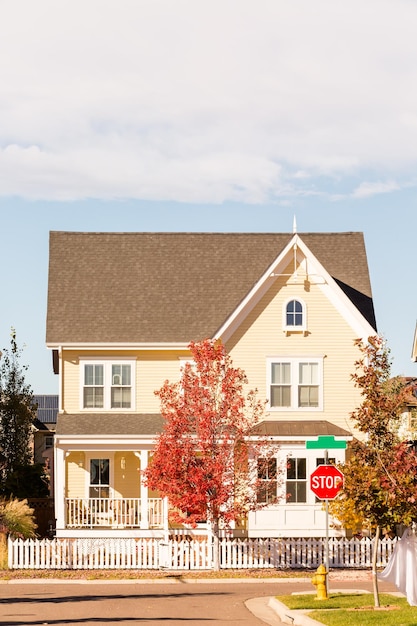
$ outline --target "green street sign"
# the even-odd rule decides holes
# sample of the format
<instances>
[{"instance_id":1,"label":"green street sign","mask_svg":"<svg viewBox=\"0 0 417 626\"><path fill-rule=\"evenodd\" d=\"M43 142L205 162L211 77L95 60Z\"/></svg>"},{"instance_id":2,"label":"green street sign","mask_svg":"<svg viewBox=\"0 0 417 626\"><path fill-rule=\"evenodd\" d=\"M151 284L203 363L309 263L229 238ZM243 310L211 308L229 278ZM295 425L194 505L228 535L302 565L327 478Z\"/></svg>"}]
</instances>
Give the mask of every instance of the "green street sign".
<instances>
[{"instance_id":1,"label":"green street sign","mask_svg":"<svg viewBox=\"0 0 417 626\"><path fill-rule=\"evenodd\" d=\"M306 449L346 449L348 443L344 440L336 440L334 436L318 436L316 440L310 440L306 441Z\"/></svg>"}]
</instances>

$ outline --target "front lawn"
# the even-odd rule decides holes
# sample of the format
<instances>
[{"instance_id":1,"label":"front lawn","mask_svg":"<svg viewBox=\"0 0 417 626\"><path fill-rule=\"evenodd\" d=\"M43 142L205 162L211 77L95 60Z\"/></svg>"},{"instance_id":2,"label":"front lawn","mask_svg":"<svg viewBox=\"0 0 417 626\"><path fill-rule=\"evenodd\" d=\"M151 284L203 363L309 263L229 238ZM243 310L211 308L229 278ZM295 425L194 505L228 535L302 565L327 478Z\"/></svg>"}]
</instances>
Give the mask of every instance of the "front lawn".
<instances>
[{"instance_id":1,"label":"front lawn","mask_svg":"<svg viewBox=\"0 0 417 626\"><path fill-rule=\"evenodd\" d=\"M374 608L373 594L356 594L331 594L328 600L315 600L314 594L305 594L285 596L277 596L277 599L291 609L313 609L307 615L327 626L417 626L417 607L411 607L405 598L395 596L388 594L380 594L380 608Z\"/></svg>"}]
</instances>

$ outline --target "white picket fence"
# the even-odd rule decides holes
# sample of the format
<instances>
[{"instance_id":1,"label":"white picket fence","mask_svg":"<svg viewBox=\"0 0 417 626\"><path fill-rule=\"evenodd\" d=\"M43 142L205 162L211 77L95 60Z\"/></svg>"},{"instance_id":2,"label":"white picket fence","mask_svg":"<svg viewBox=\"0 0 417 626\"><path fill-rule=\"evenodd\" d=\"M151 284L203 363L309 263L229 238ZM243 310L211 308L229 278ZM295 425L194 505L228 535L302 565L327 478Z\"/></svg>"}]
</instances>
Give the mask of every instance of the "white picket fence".
<instances>
[{"instance_id":1,"label":"white picket fence","mask_svg":"<svg viewBox=\"0 0 417 626\"><path fill-rule=\"evenodd\" d=\"M210 539L201 537L193 539L171 539L165 542L160 539L123 538L31 539L8 539L8 564L10 569L126 569L209 570L213 568L213 548ZM321 538L295 539L220 539L220 569L303 569L316 568L325 561L326 540ZM371 567L372 541L368 538L357 539L329 538L329 564L331 568L367 568ZM397 539L383 539L379 544L377 563L381 566L386 566Z\"/></svg>"}]
</instances>

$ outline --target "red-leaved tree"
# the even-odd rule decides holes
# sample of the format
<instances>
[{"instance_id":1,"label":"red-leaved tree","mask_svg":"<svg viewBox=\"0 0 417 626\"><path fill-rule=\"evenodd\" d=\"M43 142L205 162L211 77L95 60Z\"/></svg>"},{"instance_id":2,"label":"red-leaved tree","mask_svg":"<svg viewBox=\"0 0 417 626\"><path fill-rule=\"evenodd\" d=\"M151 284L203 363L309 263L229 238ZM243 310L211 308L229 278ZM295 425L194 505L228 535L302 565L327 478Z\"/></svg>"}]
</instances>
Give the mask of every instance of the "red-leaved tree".
<instances>
[{"instance_id":1,"label":"red-leaved tree","mask_svg":"<svg viewBox=\"0 0 417 626\"><path fill-rule=\"evenodd\" d=\"M244 392L248 380L243 370L233 367L231 359L222 344L208 339L201 342L189 344L192 360L184 366L181 379L173 384L167 381L159 391L155 392L160 398L162 415L165 421L164 428L157 440L156 448L146 474L147 485L169 499L171 520L175 522L195 526L198 521L207 520L211 527L214 541L214 568L219 569L219 529L229 527L231 522L244 519L249 511L265 506L257 500L258 482L266 476L258 464L260 458L265 465L271 457L276 454L276 446L263 438L252 436L252 429L262 420L265 403L259 400L255 391ZM271 476L275 493L280 481L280 476Z\"/></svg>"}]
</instances>

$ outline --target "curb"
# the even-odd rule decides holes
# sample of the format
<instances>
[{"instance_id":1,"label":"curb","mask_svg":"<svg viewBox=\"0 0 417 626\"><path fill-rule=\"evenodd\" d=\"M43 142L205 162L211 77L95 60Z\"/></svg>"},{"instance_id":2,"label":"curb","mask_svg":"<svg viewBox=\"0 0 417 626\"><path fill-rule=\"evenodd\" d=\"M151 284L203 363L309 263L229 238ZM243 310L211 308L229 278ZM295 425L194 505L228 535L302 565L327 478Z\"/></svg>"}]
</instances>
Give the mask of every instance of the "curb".
<instances>
[{"instance_id":1,"label":"curb","mask_svg":"<svg viewBox=\"0 0 417 626\"><path fill-rule=\"evenodd\" d=\"M271 597L268 604L276 613L279 617L282 622L286 624L291 624L294 626L323 626L323 624L311 618L304 612L300 610L291 610L284 604L279 601L275 598Z\"/></svg>"}]
</instances>

